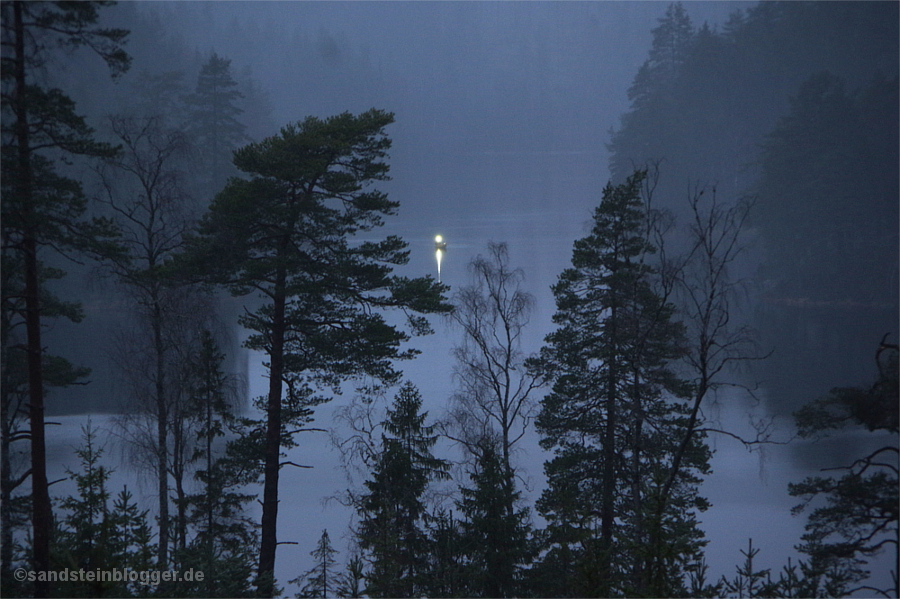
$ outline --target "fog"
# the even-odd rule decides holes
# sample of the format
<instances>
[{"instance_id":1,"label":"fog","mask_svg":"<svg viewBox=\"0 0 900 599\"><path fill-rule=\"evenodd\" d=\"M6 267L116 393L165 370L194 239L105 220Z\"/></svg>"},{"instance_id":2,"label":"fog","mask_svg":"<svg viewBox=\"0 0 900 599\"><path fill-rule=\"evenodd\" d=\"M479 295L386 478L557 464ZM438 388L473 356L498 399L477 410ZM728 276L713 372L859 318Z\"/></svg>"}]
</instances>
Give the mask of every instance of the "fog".
<instances>
[{"instance_id":1,"label":"fog","mask_svg":"<svg viewBox=\"0 0 900 599\"><path fill-rule=\"evenodd\" d=\"M134 48L131 72L116 85L106 82L103 66L88 61L89 74L70 69L63 76L82 105L96 106L142 71L167 70L157 59L160 53L184 53L196 69L205 54L215 51L231 59L235 73L249 68L271 109L266 124L250 132L257 139L274 134L282 125L313 115L321 116L376 107L395 112L397 122L391 126L391 181L382 186L401 205L398 216L388 220L383 232L402 235L412 250L408 273L435 273L432 237L440 232L449 240L444 280L452 286L466 283L466 264L492 240L509 244L513 265L526 266L528 289L538 300L529 342L537 348L547 331L554 307L549 287L571 258L571 243L583 234L609 175L607 143L628 105L627 89L647 54L652 33L667 4L654 2L516 3L196 3L129 4L116 10L155 25L165 43L159 46L155 35L134 30L131 47L146 43L156 53L150 57ZM693 22L715 25L748 3L688 3ZM444 363L446 351L438 350L422 357ZM102 124L102 107L93 121Z\"/></svg>"},{"instance_id":2,"label":"fog","mask_svg":"<svg viewBox=\"0 0 900 599\"><path fill-rule=\"evenodd\" d=\"M722 133L714 143L739 148L695 156L687 140L675 156L654 149L641 157L614 140L633 104L628 92L653 45L653 33L670 4L649 2L127 2L103 15L109 25L131 28L132 68L114 84L96 59L81 51L49 73L102 134L105 117L136 101L128 90L142 72L185 71L185 85L192 89L197 72L212 52L231 60L232 73L256 85L255 110L245 109L248 136L257 141L302 118L381 108L395 113L395 123L389 126L391 180L380 186L401 207L378 234L397 234L410 244L410 260L397 274L413 277L436 274L433 239L439 233L448 244L440 278L454 290L469 283L468 263L492 242L508 243L511 264L524 270L526 290L536 298L522 350L536 353L553 327L554 300L550 288L572 259L572 242L585 235L606 181L622 179L623 164L658 160L661 176L655 200L685 223L687 198L692 186L716 186L725 203L759 192L760 154L766 136L787 113L802 81L824 68L846 77L851 91L878 74L896 78L896 23L872 34L855 58L836 43L797 52L782 72L757 75L776 80L781 94L744 110L739 100L704 100L717 83L698 91L697 115L683 116L687 127L725 104L741 122ZM885 273L864 302L843 312L783 312L783 322L761 316L774 275L768 274L764 214L757 214L745 237L748 251L733 275L747 279L746 290L735 307L735 319L760 329L760 355L772 353L772 359L728 374L737 385L704 404L704 414L715 426L751 439L756 433L749 422L772 419L772 444L747 446L729 435L711 435L712 472L700 490L714 506L699 518L710 542L706 552L711 577L733 576L749 537L761 550L760 565L777 571L795 551L806 516L791 516L787 486L832 465L844 465L862 450L897 440L855 432L818 444L795 440L791 412L835 386L870 385L876 373L873 355L883 333L898 334L896 235L886 243L895 260L878 262ZM87 318L80 324L55 322L48 331L48 348L92 369L91 384L52 391L47 400L50 412L63 426L48 429L53 481L78 466L70 451L88 414L109 436L109 458L118 470L110 488L134 484L147 508L154 506L152 475L142 476L123 462L112 414L131 410L127 389L115 371L112 340L129 321L128 300L115 281L96 266L61 262L70 275L55 289L83 300ZM323 528L329 529L341 562L350 555L353 512L332 499L363 479L346 475L329 433L302 433L288 459L314 468L284 470L278 540L297 543L279 547L275 575L288 594L298 591L286 582L313 567L310 555ZM443 417L455 388L452 348L460 342L460 330L434 316L435 334L411 341L422 355L402 365L405 379L417 384L431 418ZM245 378L248 400L265 394L268 382L263 356L237 346L247 335L235 322L243 300L230 300L221 322L232 339L228 367ZM543 524L532 506L546 484L541 464L549 458L532 429L514 459L527 483L524 496L538 528ZM731 14L756 6L753 2L685 2L692 26L722 33ZM350 384L343 395L316 409L314 425L347 435L333 414L355 398ZM809 286L790 297L814 303L843 301ZM873 580L887 585L890 558L875 563ZM885 60L862 75L854 65L876 53ZM438 447L449 459L462 460L460 449L442 441ZM782 340L803 330L797 349ZM51 488L56 495L72 490L69 482ZM751 98L749 91L718 90ZM697 132L698 146L712 133ZM883 127L896 132L896 121Z\"/></svg>"}]
</instances>

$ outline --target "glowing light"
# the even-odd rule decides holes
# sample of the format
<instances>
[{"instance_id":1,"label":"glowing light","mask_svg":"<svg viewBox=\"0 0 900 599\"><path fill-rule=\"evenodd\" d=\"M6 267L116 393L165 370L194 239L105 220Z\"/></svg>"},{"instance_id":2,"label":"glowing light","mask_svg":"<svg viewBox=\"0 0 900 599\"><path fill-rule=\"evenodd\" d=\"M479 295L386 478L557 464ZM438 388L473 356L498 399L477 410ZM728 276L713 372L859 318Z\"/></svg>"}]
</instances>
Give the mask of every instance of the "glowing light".
<instances>
[{"instance_id":1,"label":"glowing light","mask_svg":"<svg viewBox=\"0 0 900 599\"><path fill-rule=\"evenodd\" d=\"M441 266L443 254L446 250L446 242L443 241L443 237L440 235L436 235L434 241L435 239L435 247L437 266L438 278L438 282L441 282Z\"/></svg>"}]
</instances>

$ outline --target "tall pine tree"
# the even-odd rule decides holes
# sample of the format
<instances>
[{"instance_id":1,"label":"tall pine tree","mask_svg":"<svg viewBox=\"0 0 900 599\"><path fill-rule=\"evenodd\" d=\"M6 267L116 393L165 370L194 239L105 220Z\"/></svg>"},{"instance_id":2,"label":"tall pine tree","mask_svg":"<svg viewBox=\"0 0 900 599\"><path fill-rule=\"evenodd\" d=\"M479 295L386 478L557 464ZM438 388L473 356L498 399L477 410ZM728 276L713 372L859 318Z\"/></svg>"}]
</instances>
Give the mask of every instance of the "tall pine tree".
<instances>
[{"instance_id":1,"label":"tall pine tree","mask_svg":"<svg viewBox=\"0 0 900 599\"><path fill-rule=\"evenodd\" d=\"M241 323L252 332L245 345L268 355L269 390L261 405L266 417L257 429L262 433L252 437L264 480L259 576L259 590L264 596L273 594L281 450L312 416L312 407L324 399L316 394L316 388L336 389L347 377L368 376L388 382L398 378L391 361L413 357L417 352L400 346L411 334L385 321L382 310L403 309L414 335L431 332L426 319L413 313L443 312L449 308L441 298L442 287L428 277L414 280L392 275L392 268L409 260L405 242L392 235L381 241L354 241L353 236L368 233L383 223L383 217L394 213L398 204L370 185L387 179L388 166L383 160L391 143L383 129L394 120L391 114L374 109L357 116L346 113L323 120L313 117L283 128L280 134L236 151L234 164L251 178L233 178L209 207L184 266L198 276L226 285L234 295L258 294L263 304L241 317Z\"/></svg>"},{"instance_id":2,"label":"tall pine tree","mask_svg":"<svg viewBox=\"0 0 900 599\"><path fill-rule=\"evenodd\" d=\"M22 559L20 553L15 528L22 528L27 524L30 499L25 493L15 493L29 478L30 472L18 457L23 452L15 448L30 439L27 427L29 384L24 341L25 307L23 284L23 262L20 254L7 244L6 235L8 231L4 228L3 235L0 322L0 446L0 546L0 584L10 592L21 584L13 580L13 563ZM91 373L89 369L75 366L64 358L44 352L42 359L43 390L47 394L54 388L62 388L83 383L83 379ZM41 279L42 318L62 317L78 323L84 316L79 303L64 301L44 288L45 279L53 280L65 274L58 269L48 267L38 262ZM3 203L2 218L6 219L6 203Z\"/></svg>"},{"instance_id":3,"label":"tall pine tree","mask_svg":"<svg viewBox=\"0 0 900 599\"><path fill-rule=\"evenodd\" d=\"M549 485L538 502L538 509L549 522L549 560L568 565L560 578L559 593L586 596L612 596L628 593L665 595L678 591L680 568L700 550L702 536L691 510L705 508L705 502L696 495L697 473L706 471L708 452L696 436L683 464L684 474L661 523L652 521L654 499L676 447L677 433L684 424L687 386L672 373L671 362L680 356L683 327L673 320L674 307L653 288L655 270L650 261L655 248L648 242L650 218L641 196L646 173L639 170L619 186L607 185L589 236L575 242L571 267L563 272L553 290L558 308L553 320L558 326L541 352L540 367L553 383L552 391L544 398L537 422L543 448L554 451L555 457L545 465ZM668 569L656 576L650 576L661 551ZM664 540L655 532L665 528Z\"/></svg>"},{"instance_id":4,"label":"tall pine tree","mask_svg":"<svg viewBox=\"0 0 900 599\"><path fill-rule=\"evenodd\" d=\"M43 347L41 340L42 305L39 248L49 245L57 248L90 247L97 249L97 240L112 233L103 223L82 221L86 203L79 182L56 174L53 153L109 156L115 149L93 140L93 132L75 111L74 102L58 88L42 87L39 83L50 50L53 46L76 48L83 45L95 50L109 66L114 76L127 69L130 59L121 47L127 36L126 30L98 28L99 9L108 2L62 3L38 2L8 2L2 4L2 161L4 202L16 219L3 218L4 246L11 242L22 258L26 333L31 454L33 570L48 571L52 514L47 480L44 432ZM37 581L34 596L46 596L49 588L45 582Z\"/></svg>"},{"instance_id":5,"label":"tall pine tree","mask_svg":"<svg viewBox=\"0 0 900 599\"><path fill-rule=\"evenodd\" d=\"M687 59L694 37L693 27L684 7L679 1L668 5L664 18L659 19L659 25L652 31L653 39L648 58L639 69L632 85L628 91L628 97L633 103L633 108L644 108L649 106L660 94L664 94L670 87L679 69Z\"/></svg>"}]
</instances>

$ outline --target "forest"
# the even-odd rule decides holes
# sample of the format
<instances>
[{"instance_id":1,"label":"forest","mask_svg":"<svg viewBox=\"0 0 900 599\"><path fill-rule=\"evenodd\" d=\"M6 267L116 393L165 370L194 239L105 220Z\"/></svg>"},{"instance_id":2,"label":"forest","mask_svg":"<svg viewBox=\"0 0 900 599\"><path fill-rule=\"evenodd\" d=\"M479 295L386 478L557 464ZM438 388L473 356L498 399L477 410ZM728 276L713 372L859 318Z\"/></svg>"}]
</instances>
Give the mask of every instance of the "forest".
<instances>
[{"instance_id":1,"label":"forest","mask_svg":"<svg viewBox=\"0 0 900 599\"><path fill-rule=\"evenodd\" d=\"M729 4L723 24L692 21L690 3L401 3L435 30L410 28L409 53L390 58L428 75L420 80L378 57L377 43L333 28L343 9L372 29L407 26L390 3L263 3L1 2L2 9L2 350L0 392L0 594L11 597L900 597L898 316L900 288L900 4L892 2L753 2ZM719 439L756 453L783 446L805 470L784 489L804 532L786 541L795 554L775 567L759 565L769 530L728 549L730 569L711 566L708 484L723 478ZM647 30L622 72L622 102L609 109L599 94L610 59L577 36L629 40L626 26ZM78 422L78 444L60 458L60 422ZM340 517L300 512L301 500L338 506ZM312 477L328 463L342 477L338 491ZM460 45L417 54L432 34ZM598 133L601 103L615 125ZM298 517L315 537L291 532ZM734 428L722 409L750 424ZM462 94L443 104L440 88Z\"/></svg>"}]
</instances>

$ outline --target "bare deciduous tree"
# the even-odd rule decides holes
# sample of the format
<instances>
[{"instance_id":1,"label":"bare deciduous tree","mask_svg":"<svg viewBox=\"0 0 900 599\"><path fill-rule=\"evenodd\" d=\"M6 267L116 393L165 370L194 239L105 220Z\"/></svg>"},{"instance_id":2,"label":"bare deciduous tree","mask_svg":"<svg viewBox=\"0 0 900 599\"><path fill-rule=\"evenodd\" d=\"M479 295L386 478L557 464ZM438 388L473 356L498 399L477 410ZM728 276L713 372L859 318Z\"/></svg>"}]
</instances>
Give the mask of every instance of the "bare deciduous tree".
<instances>
[{"instance_id":1,"label":"bare deciduous tree","mask_svg":"<svg viewBox=\"0 0 900 599\"><path fill-rule=\"evenodd\" d=\"M452 398L453 403L448 430L449 436L463 444L474 456L486 439L492 441L500 457L508 485L512 490L515 472L510 459L515 446L524 435L534 414L535 404L531 395L541 384L540 375L530 372L525 366L526 357L521 346L523 331L527 327L533 307L533 297L522 289L524 274L520 268L510 268L507 244L491 242L488 247L487 258L480 255L469 264L473 284L460 289L454 297L455 308L450 318L463 332L462 343L452 350L456 360L455 375L460 389Z\"/></svg>"},{"instance_id":2,"label":"bare deciduous tree","mask_svg":"<svg viewBox=\"0 0 900 599\"><path fill-rule=\"evenodd\" d=\"M156 429L152 447L155 454L154 467L158 483L159 523L158 564L163 568L168 562L169 540L169 480L170 411L174 395L170 356L184 330L171 320L173 315L184 311L173 309L179 304L184 305L184 293L191 294L187 289L172 287L160 272L166 260L178 251L191 222L187 209L186 178L179 166L188 155L189 145L181 132L167 128L160 117L147 118L114 116L110 118L110 129L123 150L99 169L103 200L122 233L121 241L126 250L124 255L110 260L112 274L132 295L140 325L149 336L146 347L146 360L134 365L145 384L134 384L133 388L140 402L151 413Z\"/></svg>"},{"instance_id":3,"label":"bare deciduous tree","mask_svg":"<svg viewBox=\"0 0 900 599\"><path fill-rule=\"evenodd\" d=\"M735 303L743 282L734 277L733 268L747 246L743 243L744 227L753 204L748 199L741 200L730 206L721 204L714 187L708 195L703 188L696 187L689 198L691 221L688 229L689 243L687 254L671 260L664 252L661 258L663 279L679 300L681 317L686 329L684 355L691 387L688 418L681 435L681 439L658 495L655 518L658 526L671 496L687 452L698 435L707 432L721 432L735 437L747 444L769 442L767 429L757 422L757 440L749 441L727 432L704 427L701 408L705 400L721 386L734 384L721 376L739 363L765 358L758 352L751 328L738 322ZM664 565L655 562L650 568L659 571Z\"/></svg>"},{"instance_id":4,"label":"bare deciduous tree","mask_svg":"<svg viewBox=\"0 0 900 599\"><path fill-rule=\"evenodd\" d=\"M693 393L690 417L681 446L673 461L672 469L662 493L665 499L677 473L684 452L697 427L699 410L704 399L723 384L720 375L736 363L763 358L757 350L752 329L736 322L734 303L743 284L741 280L734 278L732 268L746 248L741 237L745 235L744 226L753 204L748 200L741 200L728 207L719 202L714 188L705 200L703 189L695 191L690 199L692 220L689 230L691 245L690 250L678 272L677 289L682 299L682 315L687 328L688 344L685 358L693 374Z\"/></svg>"}]
</instances>

